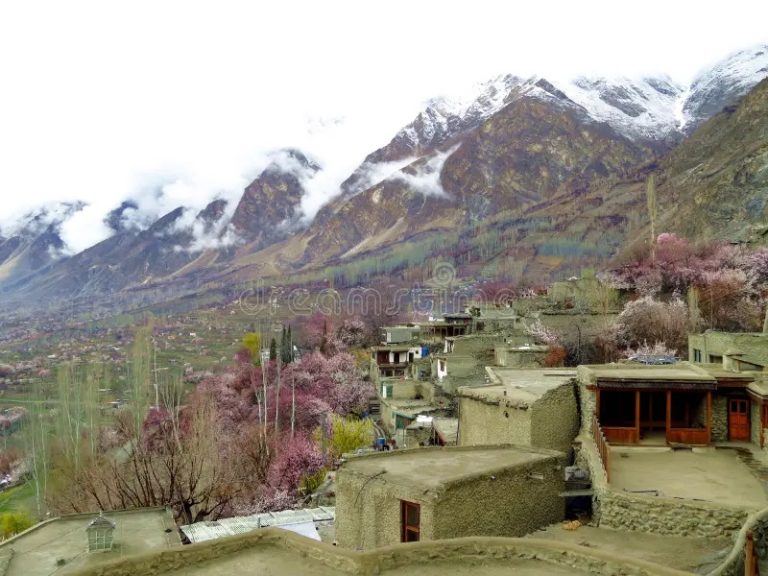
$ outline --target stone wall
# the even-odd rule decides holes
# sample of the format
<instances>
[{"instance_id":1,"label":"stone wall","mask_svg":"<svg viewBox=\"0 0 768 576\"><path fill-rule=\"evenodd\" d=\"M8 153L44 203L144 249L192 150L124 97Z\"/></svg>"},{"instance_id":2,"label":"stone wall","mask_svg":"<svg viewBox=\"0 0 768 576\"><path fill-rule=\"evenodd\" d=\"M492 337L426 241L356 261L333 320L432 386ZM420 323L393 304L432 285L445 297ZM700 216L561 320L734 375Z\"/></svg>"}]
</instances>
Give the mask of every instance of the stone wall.
<instances>
[{"instance_id":1,"label":"stone wall","mask_svg":"<svg viewBox=\"0 0 768 576\"><path fill-rule=\"evenodd\" d=\"M741 576L745 574L745 545L748 532L752 532L754 539L754 549L760 561L765 562L768 558L768 509L765 509L750 516L736 536L732 550L718 568L710 572L708 576Z\"/></svg>"},{"instance_id":2,"label":"stone wall","mask_svg":"<svg viewBox=\"0 0 768 576\"><path fill-rule=\"evenodd\" d=\"M421 506L420 537L422 541L470 536L520 536L564 518L564 499L558 495L564 490L563 456L553 452L551 456L501 470L485 477L468 473L466 477L425 490L423 482L410 485L390 483L382 476L364 476L343 468L338 473L336 479L336 539L339 546L350 549L365 550L399 543L401 539L401 501L415 502Z\"/></svg>"},{"instance_id":3,"label":"stone wall","mask_svg":"<svg viewBox=\"0 0 768 576\"><path fill-rule=\"evenodd\" d=\"M471 356L487 356L491 354L496 346L504 342L504 337L497 334L480 334L455 338L453 348L451 354Z\"/></svg>"},{"instance_id":4,"label":"stone wall","mask_svg":"<svg viewBox=\"0 0 768 576\"><path fill-rule=\"evenodd\" d=\"M572 382L558 387L544 394L532 407L532 430L531 446L556 450L570 454L574 439L579 432L580 420L577 406L576 389L576 384Z\"/></svg>"},{"instance_id":5,"label":"stone wall","mask_svg":"<svg viewBox=\"0 0 768 576\"><path fill-rule=\"evenodd\" d=\"M600 496L600 525L622 530L629 530L675 536L715 538L730 537L741 528L749 515L746 510L703 502L663 498L644 495L622 493L614 490L607 490Z\"/></svg>"},{"instance_id":6,"label":"stone wall","mask_svg":"<svg viewBox=\"0 0 768 576\"><path fill-rule=\"evenodd\" d=\"M542 527L564 520L565 502L559 495L564 489L563 463L555 456L549 459L515 467L488 477L474 477L449 486L436 503L434 522L434 539L443 539L473 536L522 536Z\"/></svg>"},{"instance_id":7,"label":"stone wall","mask_svg":"<svg viewBox=\"0 0 768 576\"><path fill-rule=\"evenodd\" d=\"M414 487L393 485L382 478L361 476L342 469L336 475L336 540L339 547L361 550L401 543L401 500L421 504L420 535L422 540L432 540L433 536L434 492L424 493L423 485Z\"/></svg>"},{"instance_id":8,"label":"stone wall","mask_svg":"<svg viewBox=\"0 0 768 576\"><path fill-rule=\"evenodd\" d=\"M761 443L762 424L761 415L761 409L762 407L759 403L752 399L750 402L750 413L751 441L756 447L760 447Z\"/></svg>"},{"instance_id":9,"label":"stone wall","mask_svg":"<svg viewBox=\"0 0 768 576\"><path fill-rule=\"evenodd\" d=\"M579 430L579 417L574 383L567 383L548 392L530 406L508 401L503 397L482 399L464 396L459 396L459 446L514 444L556 450L569 455L573 441Z\"/></svg>"},{"instance_id":10,"label":"stone wall","mask_svg":"<svg viewBox=\"0 0 768 576\"><path fill-rule=\"evenodd\" d=\"M277 528L266 528L246 534L168 550L158 553L135 556L77 571L73 576L157 576L170 572L183 574L186 568L208 563L215 570L215 562L253 551L268 554L272 550L293 554L306 565L308 573L319 574L329 573L368 576L384 573L395 573L403 567L418 571L420 566L428 566L435 562L452 563L465 569L488 562L503 562L507 560L537 560L545 571L547 564L568 568L577 574L622 574L628 576L682 576L686 573L650 563L576 545L536 539L474 537L436 542L420 542L363 552L353 552L310 540Z\"/></svg>"},{"instance_id":11,"label":"stone wall","mask_svg":"<svg viewBox=\"0 0 768 576\"><path fill-rule=\"evenodd\" d=\"M459 446L472 446L502 444L514 444L531 446L531 417L532 411L526 407L525 409L508 406L506 402L500 401L483 400L475 398L459 396Z\"/></svg>"},{"instance_id":12,"label":"stone wall","mask_svg":"<svg viewBox=\"0 0 768 576\"><path fill-rule=\"evenodd\" d=\"M711 434L712 442L723 442L728 441L728 414L727 397L716 393L713 395L712 410L712 427Z\"/></svg>"},{"instance_id":13,"label":"stone wall","mask_svg":"<svg viewBox=\"0 0 768 576\"><path fill-rule=\"evenodd\" d=\"M526 349L517 347L510 347L505 345L495 347L495 361L498 366L523 369L526 368L541 368L546 367L546 359L549 352L548 347L540 346L533 348Z\"/></svg>"}]
</instances>

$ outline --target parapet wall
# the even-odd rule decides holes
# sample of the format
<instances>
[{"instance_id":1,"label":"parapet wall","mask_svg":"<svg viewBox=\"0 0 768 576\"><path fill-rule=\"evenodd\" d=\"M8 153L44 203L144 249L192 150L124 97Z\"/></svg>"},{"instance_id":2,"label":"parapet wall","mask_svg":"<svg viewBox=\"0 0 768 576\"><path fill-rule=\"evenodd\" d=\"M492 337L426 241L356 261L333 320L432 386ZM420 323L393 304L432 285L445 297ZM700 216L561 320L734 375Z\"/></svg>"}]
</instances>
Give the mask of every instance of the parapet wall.
<instances>
[{"instance_id":1,"label":"parapet wall","mask_svg":"<svg viewBox=\"0 0 768 576\"><path fill-rule=\"evenodd\" d=\"M157 576L171 572L182 573L186 568L249 551L259 552L260 547L267 555L271 548L294 554L316 572L323 567L330 573L369 576L389 571L396 573L399 568L406 566L413 567L439 561L454 562L458 565L475 566L484 561L500 561L516 559L535 560L571 569L575 572L585 574L622 574L628 576L682 576L686 573L635 559L627 559L620 556L583 547L546 540L507 538L467 538L397 545L366 552L352 552L315 542L276 528L267 528L246 534L129 558L77 571L71 576Z\"/></svg>"}]
</instances>

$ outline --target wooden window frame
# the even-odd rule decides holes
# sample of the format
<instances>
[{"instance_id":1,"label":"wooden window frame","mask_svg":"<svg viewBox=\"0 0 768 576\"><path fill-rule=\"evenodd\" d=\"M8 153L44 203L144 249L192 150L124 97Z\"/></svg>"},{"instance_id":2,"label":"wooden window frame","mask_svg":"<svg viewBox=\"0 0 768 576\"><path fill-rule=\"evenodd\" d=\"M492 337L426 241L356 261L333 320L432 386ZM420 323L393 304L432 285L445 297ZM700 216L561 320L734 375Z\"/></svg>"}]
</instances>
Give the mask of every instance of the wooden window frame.
<instances>
[{"instance_id":1,"label":"wooden window frame","mask_svg":"<svg viewBox=\"0 0 768 576\"><path fill-rule=\"evenodd\" d=\"M420 520L421 516L420 511L420 504L403 500L401 500L401 543L420 541ZM415 509L417 515L418 523L414 525L408 524L408 515L409 509ZM408 535L415 535L415 538L408 539Z\"/></svg>"}]
</instances>

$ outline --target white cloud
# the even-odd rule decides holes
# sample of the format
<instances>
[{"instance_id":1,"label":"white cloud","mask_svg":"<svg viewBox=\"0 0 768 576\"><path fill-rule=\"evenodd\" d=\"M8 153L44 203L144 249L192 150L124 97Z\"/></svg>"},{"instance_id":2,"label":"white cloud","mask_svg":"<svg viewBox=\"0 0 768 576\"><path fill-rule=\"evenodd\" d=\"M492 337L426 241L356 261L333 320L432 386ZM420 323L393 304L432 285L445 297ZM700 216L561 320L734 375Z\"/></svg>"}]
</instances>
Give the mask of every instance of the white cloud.
<instances>
[{"instance_id":1,"label":"white cloud","mask_svg":"<svg viewBox=\"0 0 768 576\"><path fill-rule=\"evenodd\" d=\"M450 94L502 72L559 76L581 73L634 74L662 71L687 82L696 70L733 50L765 39L768 2L733 0L727 9L698 2L649 0L639 9L607 1L519 3L392 0L388 3L278 0L257 3L136 0L129 3L76 0L68 2L30 0L0 5L0 127L0 191L3 201L0 224L3 230L28 210L49 202L83 200L90 205L64 226L65 240L76 251L110 234L101 219L128 197L136 200L140 209L130 212L137 226L182 204L198 211L217 195L235 204L244 187L265 164L268 151L283 147L298 147L323 165L324 171L308 181L302 210L310 218L368 153L385 143L416 114L424 100L440 94Z\"/></svg>"},{"instance_id":2,"label":"white cloud","mask_svg":"<svg viewBox=\"0 0 768 576\"><path fill-rule=\"evenodd\" d=\"M443 166L448 157L459 148L458 144L449 150L435 153L422 164L415 165L409 168L408 171L401 171L391 176L391 179L403 181L412 189L417 192L426 196L446 196L447 194L442 186L440 178ZM411 169L414 173L410 173Z\"/></svg>"}]
</instances>

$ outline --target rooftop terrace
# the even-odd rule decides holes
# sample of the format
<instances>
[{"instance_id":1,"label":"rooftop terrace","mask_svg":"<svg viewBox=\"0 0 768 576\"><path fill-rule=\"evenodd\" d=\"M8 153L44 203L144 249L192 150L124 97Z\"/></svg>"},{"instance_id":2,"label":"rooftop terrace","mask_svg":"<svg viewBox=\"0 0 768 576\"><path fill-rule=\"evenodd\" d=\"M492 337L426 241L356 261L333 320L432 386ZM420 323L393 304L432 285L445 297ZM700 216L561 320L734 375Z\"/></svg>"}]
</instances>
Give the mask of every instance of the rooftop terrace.
<instances>
[{"instance_id":1,"label":"rooftop terrace","mask_svg":"<svg viewBox=\"0 0 768 576\"><path fill-rule=\"evenodd\" d=\"M460 480L482 474L487 474L514 467L557 457L559 453L553 451L514 446L493 446L489 447L469 447L427 448L397 451L352 458L344 464L342 471L368 476L380 475L382 480L399 484L422 486L426 488L434 488Z\"/></svg>"},{"instance_id":2,"label":"rooftop terrace","mask_svg":"<svg viewBox=\"0 0 768 576\"><path fill-rule=\"evenodd\" d=\"M651 365L626 362L613 364L578 366L578 372L581 382L599 385L603 383L618 384L626 383L637 386L646 383L661 383L666 386L678 383L690 385L701 385L714 387L717 379L706 370L688 362L681 362L671 365Z\"/></svg>"},{"instance_id":3,"label":"rooftop terrace","mask_svg":"<svg viewBox=\"0 0 768 576\"><path fill-rule=\"evenodd\" d=\"M746 448L729 449L712 447L687 450L674 450L666 448L622 447L611 447L611 485L614 489L654 494L661 497L700 500L726 505L750 508L763 508L768 506L768 494L766 490L766 482L761 476L759 461L755 462L753 454Z\"/></svg>"},{"instance_id":4,"label":"rooftop terrace","mask_svg":"<svg viewBox=\"0 0 768 576\"><path fill-rule=\"evenodd\" d=\"M115 523L113 550L89 554L85 527L99 514L77 514L54 519L40 524L0 545L0 556L12 549L13 553L4 576L41 576L93 566L136 554L160 550L180 545L179 537L172 516L165 509L143 509L106 513L106 517Z\"/></svg>"},{"instance_id":5,"label":"rooftop terrace","mask_svg":"<svg viewBox=\"0 0 768 576\"><path fill-rule=\"evenodd\" d=\"M502 369L494 367L486 367L486 373L492 384L478 387L459 387L458 395L466 397L494 401L503 398L515 402L527 404L533 404L548 392L567 383L577 375L573 369L530 369L526 370L514 369Z\"/></svg>"}]
</instances>

